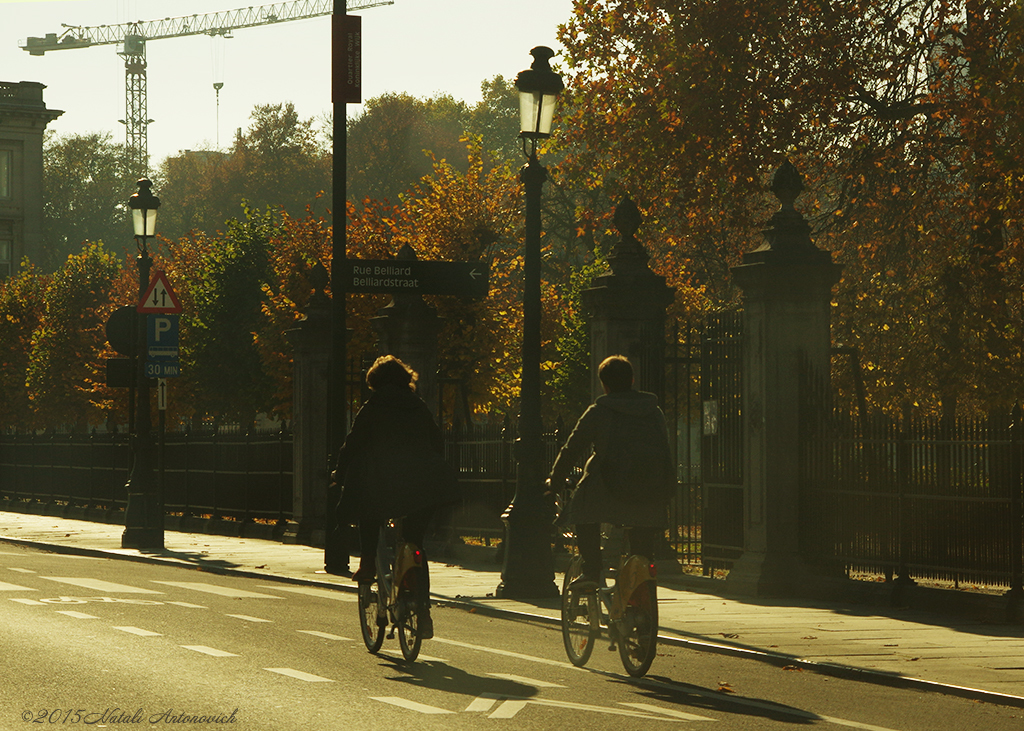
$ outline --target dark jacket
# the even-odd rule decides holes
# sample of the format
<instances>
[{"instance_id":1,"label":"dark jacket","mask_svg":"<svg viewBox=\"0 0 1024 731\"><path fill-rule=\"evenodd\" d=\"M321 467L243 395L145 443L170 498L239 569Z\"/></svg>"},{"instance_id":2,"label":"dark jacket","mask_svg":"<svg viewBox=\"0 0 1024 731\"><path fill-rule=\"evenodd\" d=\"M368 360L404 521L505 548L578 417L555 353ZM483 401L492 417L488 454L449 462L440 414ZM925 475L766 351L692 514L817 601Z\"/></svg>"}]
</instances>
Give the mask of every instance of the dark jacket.
<instances>
[{"instance_id":1,"label":"dark jacket","mask_svg":"<svg viewBox=\"0 0 1024 731\"><path fill-rule=\"evenodd\" d=\"M632 390L602 395L584 412L556 459L551 471L552 484L559 486L589 450L590 455L579 483L559 521L564 524L601 523L635 526L662 527L666 522L666 505L671 493L674 473L664 417L654 394Z\"/></svg>"},{"instance_id":2,"label":"dark jacket","mask_svg":"<svg viewBox=\"0 0 1024 731\"><path fill-rule=\"evenodd\" d=\"M358 413L338 457L335 478L344 486L340 508L350 520L381 520L415 514L455 502L458 496L455 474L444 461L442 435L428 408L416 393L405 387L386 386L372 393Z\"/></svg>"}]
</instances>

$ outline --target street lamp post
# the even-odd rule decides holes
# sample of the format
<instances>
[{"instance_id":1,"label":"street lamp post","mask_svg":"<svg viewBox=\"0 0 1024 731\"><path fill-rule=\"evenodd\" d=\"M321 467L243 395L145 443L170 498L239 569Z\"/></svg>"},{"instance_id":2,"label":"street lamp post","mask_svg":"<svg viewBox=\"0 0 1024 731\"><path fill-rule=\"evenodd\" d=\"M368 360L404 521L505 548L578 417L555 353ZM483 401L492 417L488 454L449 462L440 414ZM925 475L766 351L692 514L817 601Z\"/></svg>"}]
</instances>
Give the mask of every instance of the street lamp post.
<instances>
[{"instance_id":1,"label":"street lamp post","mask_svg":"<svg viewBox=\"0 0 1024 731\"><path fill-rule=\"evenodd\" d=\"M137 388L133 466L126 486L128 497L125 515L125 529L122 535L122 548L152 549L164 548L163 511L155 480L153 440L151 422L150 383L146 375L147 317L145 313L137 313L136 366ZM129 206L132 211L135 237L138 254L137 258L139 291L138 298L140 303L148 290L152 260L147 249L147 239L154 235L159 199L151 193L151 180L143 178L138 181L138 191L129 198Z\"/></svg>"},{"instance_id":2,"label":"street lamp post","mask_svg":"<svg viewBox=\"0 0 1024 731\"><path fill-rule=\"evenodd\" d=\"M518 73L515 83L520 95L521 136L527 161L519 174L525 189L526 211L521 396L521 403L516 450L517 476L515 497L502 517L506 526L506 541L502 579L496 591L496 596L510 598L557 596L550 539L552 513L543 497L545 470L542 434L540 380L541 342L541 193L547 174L537 157L537 145L550 134L557 97L564 87L561 77L550 69L549 60L554 55L552 49L541 46L530 50L534 60L530 69Z\"/></svg>"}]
</instances>

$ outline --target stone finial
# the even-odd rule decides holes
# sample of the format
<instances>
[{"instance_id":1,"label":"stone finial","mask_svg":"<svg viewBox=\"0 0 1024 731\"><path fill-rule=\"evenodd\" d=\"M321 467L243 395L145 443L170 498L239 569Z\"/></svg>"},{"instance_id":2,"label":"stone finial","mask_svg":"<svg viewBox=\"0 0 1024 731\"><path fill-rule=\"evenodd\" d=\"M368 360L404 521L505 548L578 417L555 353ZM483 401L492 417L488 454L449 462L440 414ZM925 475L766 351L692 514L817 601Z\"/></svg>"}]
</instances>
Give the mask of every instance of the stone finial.
<instances>
[{"instance_id":1,"label":"stone finial","mask_svg":"<svg viewBox=\"0 0 1024 731\"><path fill-rule=\"evenodd\" d=\"M314 290L310 302L310 306L325 306L328 300L325 290L330 280L330 276L327 269L322 262L318 261L308 270L307 277Z\"/></svg>"},{"instance_id":2,"label":"stone finial","mask_svg":"<svg viewBox=\"0 0 1024 731\"><path fill-rule=\"evenodd\" d=\"M795 201L804 188L800 173L790 160L786 160L775 173L772 179L771 190L780 202L781 206L771 219L769 228L763 232L768 243L758 251L766 250L789 254L796 254L819 251L810 238L810 227L804 217L795 208Z\"/></svg>"},{"instance_id":3,"label":"stone finial","mask_svg":"<svg viewBox=\"0 0 1024 731\"><path fill-rule=\"evenodd\" d=\"M802 177L796 167L787 159L774 174L771 185L771 189L782 205L782 210L795 211L794 203L797 198L804 189Z\"/></svg>"},{"instance_id":4,"label":"stone finial","mask_svg":"<svg viewBox=\"0 0 1024 731\"><path fill-rule=\"evenodd\" d=\"M418 257L414 249L406 242L400 249L396 256L396 259L403 260L417 260Z\"/></svg>"},{"instance_id":5,"label":"stone finial","mask_svg":"<svg viewBox=\"0 0 1024 731\"><path fill-rule=\"evenodd\" d=\"M640 271L649 271L647 267L648 255L641 243L637 240L635 235L642 221L642 214L634 201L627 196L616 208L613 217L613 222L620 235L620 239L613 247L609 255L609 264L615 274L628 274Z\"/></svg>"}]
</instances>

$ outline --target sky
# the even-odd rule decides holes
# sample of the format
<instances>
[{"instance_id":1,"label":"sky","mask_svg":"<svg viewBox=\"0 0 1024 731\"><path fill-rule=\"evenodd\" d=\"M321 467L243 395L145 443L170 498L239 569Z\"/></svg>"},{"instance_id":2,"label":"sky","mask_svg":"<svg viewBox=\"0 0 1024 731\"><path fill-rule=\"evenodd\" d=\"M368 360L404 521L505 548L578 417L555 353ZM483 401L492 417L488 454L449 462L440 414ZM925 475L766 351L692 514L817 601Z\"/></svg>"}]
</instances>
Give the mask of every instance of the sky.
<instances>
[{"instance_id":1,"label":"sky","mask_svg":"<svg viewBox=\"0 0 1024 731\"><path fill-rule=\"evenodd\" d=\"M182 150L228 148L238 128L247 128L254 105L293 102L301 118L320 118L330 113L330 18L326 16L234 31L232 39L200 35L154 40L147 44L147 61L148 139L151 167ZM497 75L512 78L531 63L530 48L545 44L560 53L556 29L572 15L572 0L394 0L394 4L360 10L363 29L363 100L388 92L404 92L420 98L445 93L472 105L481 99L480 83ZM26 39L64 31L62 24L77 26L111 25L132 21L147 21L249 7L243 0L0 0L0 82L33 81L43 83L46 107L65 111L49 128L61 135L110 131L114 141L124 142L126 109L124 63L114 44L31 55L19 47ZM349 117L359 114L361 105L348 105ZM223 83L218 103L213 83Z\"/></svg>"}]
</instances>

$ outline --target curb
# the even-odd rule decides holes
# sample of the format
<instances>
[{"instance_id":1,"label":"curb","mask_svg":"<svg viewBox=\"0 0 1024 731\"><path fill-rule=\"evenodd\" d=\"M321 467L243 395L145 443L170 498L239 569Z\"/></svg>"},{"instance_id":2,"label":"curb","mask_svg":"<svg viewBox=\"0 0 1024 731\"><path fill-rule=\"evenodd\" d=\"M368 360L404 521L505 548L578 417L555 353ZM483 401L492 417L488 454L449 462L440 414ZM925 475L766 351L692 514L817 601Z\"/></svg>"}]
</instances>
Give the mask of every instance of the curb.
<instances>
[{"instance_id":1,"label":"curb","mask_svg":"<svg viewBox=\"0 0 1024 731\"><path fill-rule=\"evenodd\" d=\"M659 633L658 640L662 644L769 664L778 667L793 666L803 670L841 679L897 688L918 690L1011 707L1024 708L1024 697L939 682L834 663L823 663L791 655L724 643ZM306 585L352 593L357 591L356 587L329 582L245 569L209 566L156 555L124 553L117 551L47 543L28 539L0 536L0 543L37 548L55 553L119 559L143 563L167 565L222 575L233 575L298 585ZM462 609L486 616L519 621L537 622L554 626L561 626L560 618L525 611L497 607L471 599L433 594L435 605Z\"/></svg>"}]
</instances>

